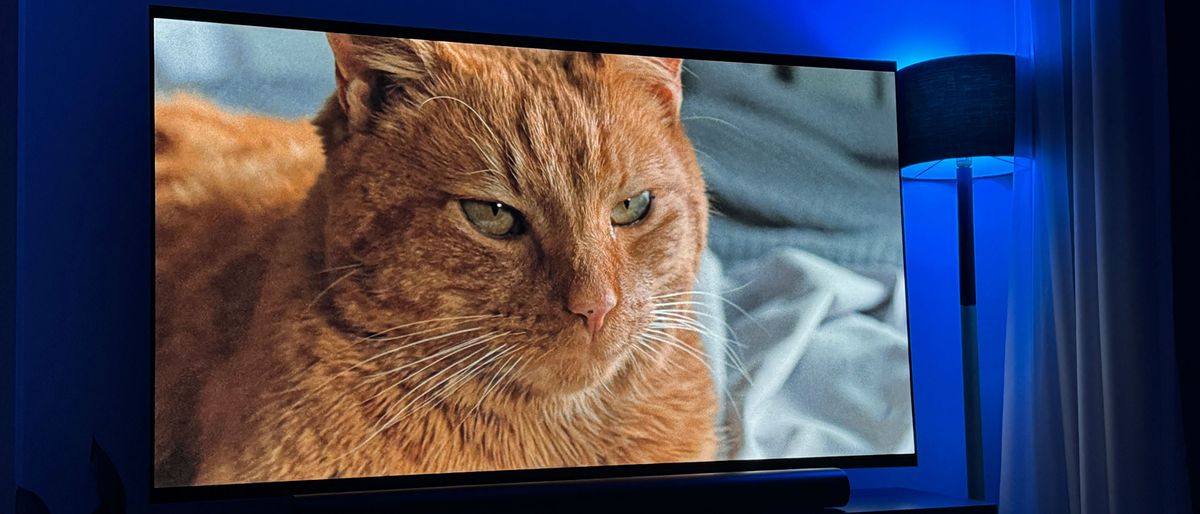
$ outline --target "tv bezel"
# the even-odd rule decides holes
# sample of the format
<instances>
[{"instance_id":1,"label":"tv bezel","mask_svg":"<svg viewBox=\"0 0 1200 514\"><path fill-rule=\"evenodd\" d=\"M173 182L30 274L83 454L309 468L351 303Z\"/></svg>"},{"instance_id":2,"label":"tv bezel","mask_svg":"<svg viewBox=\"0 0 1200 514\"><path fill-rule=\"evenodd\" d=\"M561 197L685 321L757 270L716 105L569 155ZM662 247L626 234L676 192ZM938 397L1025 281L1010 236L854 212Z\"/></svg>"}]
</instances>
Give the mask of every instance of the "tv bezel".
<instances>
[{"instance_id":1,"label":"tv bezel","mask_svg":"<svg viewBox=\"0 0 1200 514\"><path fill-rule=\"evenodd\" d=\"M822 468L872 468L917 466L916 415L913 390L910 323L905 323L909 360L910 406L912 404L914 451L906 454L862 455L569 467L384 476L157 487L155 483L154 443L155 379L154 363L156 343L153 308L151 313L150 436L150 498L153 503L382 491L415 490L446 487L531 484L562 481L764 471L787 471ZM699 60L841 69L890 73L894 84L897 69L895 61L869 60L692 48L567 39L422 28L266 14L157 5L150 5L148 11L149 34L148 51L150 78L147 93L150 114L148 135L153 140L155 87L154 82L154 19L165 19L323 32L329 32L529 48ZM904 232L902 179L897 159L896 181L900 193L902 241ZM907 280L908 268L902 243L902 265ZM149 203L153 221L155 203L152 194ZM154 156L151 150L149 169L153 174Z\"/></svg>"}]
</instances>

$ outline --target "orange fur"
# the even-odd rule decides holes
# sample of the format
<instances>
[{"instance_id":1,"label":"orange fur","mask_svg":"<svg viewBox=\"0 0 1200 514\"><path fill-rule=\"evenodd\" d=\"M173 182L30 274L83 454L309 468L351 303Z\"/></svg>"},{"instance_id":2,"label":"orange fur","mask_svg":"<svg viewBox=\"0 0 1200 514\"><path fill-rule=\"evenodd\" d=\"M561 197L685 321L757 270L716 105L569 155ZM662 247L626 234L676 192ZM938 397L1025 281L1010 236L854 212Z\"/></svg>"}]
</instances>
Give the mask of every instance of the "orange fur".
<instances>
[{"instance_id":1,"label":"orange fur","mask_svg":"<svg viewBox=\"0 0 1200 514\"><path fill-rule=\"evenodd\" d=\"M715 398L697 334L671 327L647 340L656 301L687 302L705 240L707 207L700 171L678 118L678 61L332 35L338 87L315 122L324 140L325 160L315 136L295 123L228 114L185 97L156 108L157 252L156 484L168 485L705 460L715 458ZM523 213L529 232L506 239L491 238L474 229L458 207L461 199L501 202ZM601 291L615 292L617 303L595 335L566 304ZM608 217L613 205L646 189L656 195L647 217L633 226L614 226Z\"/></svg>"},{"instance_id":2,"label":"orange fur","mask_svg":"<svg viewBox=\"0 0 1200 514\"><path fill-rule=\"evenodd\" d=\"M319 139L311 123L230 114L192 95L181 95L155 104L155 184L156 220L155 242L156 354L155 439L156 473L161 477L189 476L197 455L191 441L200 435L193 408L206 377L231 354L229 343L242 337L257 302L257 283L266 264L264 254L272 243L278 220L294 213L324 165Z\"/></svg>"}]
</instances>

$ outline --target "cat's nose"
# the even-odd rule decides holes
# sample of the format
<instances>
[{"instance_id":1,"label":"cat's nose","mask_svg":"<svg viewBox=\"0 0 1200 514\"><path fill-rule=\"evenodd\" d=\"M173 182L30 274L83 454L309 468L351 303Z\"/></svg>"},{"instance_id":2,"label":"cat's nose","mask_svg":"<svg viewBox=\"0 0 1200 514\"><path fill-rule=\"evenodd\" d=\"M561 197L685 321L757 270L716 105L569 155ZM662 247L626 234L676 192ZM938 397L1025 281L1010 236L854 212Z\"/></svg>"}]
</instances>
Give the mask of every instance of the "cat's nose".
<instances>
[{"instance_id":1,"label":"cat's nose","mask_svg":"<svg viewBox=\"0 0 1200 514\"><path fill-rule=\"evenodd\" d=\"M593 336L601 330L606 316L616 304L617 300L615 292L610 288L604 288L600 291L596 291L591 294L574 295L570 298L568 307L570 311L584 318L589 331Z\"/></svg>"}]
</instances>

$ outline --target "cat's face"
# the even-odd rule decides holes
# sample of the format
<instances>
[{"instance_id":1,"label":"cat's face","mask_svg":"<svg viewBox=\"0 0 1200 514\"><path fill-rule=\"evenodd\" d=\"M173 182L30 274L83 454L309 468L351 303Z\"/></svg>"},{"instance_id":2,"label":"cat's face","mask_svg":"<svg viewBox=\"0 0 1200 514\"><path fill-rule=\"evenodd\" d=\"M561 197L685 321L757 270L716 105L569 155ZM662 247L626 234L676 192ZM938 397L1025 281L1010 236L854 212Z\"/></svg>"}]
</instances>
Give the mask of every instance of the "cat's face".
<instances>
[{"instance_id":1,"label":"cat's face","mask_svg":"<svg viewBox=\"0 0 1200 514\"><path fill-rule=\"evenodd\" d=\"M595 386L648 354L636 347L640 338L663 339L654 332L655 305L688 299L670 294L692 290L705 238L707 207L700 171L679 120L679 61L332 35L330 39L338 66L338 89L318 122L326 140L329 170L324 265L331 268L324 306L337 325L350 332L392 341L371 351L395 349L386 359L396 364L425 358L433 367L492 358L496 366L519 360L521 372L506 378L541 394L571 393Z\"/></svg>"}]
</instances>

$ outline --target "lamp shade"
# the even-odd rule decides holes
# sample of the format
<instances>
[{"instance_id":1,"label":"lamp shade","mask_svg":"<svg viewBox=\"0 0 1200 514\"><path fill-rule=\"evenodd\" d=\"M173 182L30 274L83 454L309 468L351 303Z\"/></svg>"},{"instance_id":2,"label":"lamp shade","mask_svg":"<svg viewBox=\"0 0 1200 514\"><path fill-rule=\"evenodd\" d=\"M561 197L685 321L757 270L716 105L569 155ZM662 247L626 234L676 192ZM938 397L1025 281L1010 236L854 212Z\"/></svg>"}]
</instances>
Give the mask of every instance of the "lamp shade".
<instances>
[{"instance_id":1,"label":"lamp shade","mask_svg":"<svg viewBox=\"0 0 1200 514\"><path fill-rule=\"evenodd\" d=\"M896 75L897 115L899 142L899 159L901 167L943 159L982 156L1011 156L1014 148L1015 114L1015 60L1012 55L994 54L974 54L936 59L915 64L899 70Z\"/></svg>"}]
</instances>

